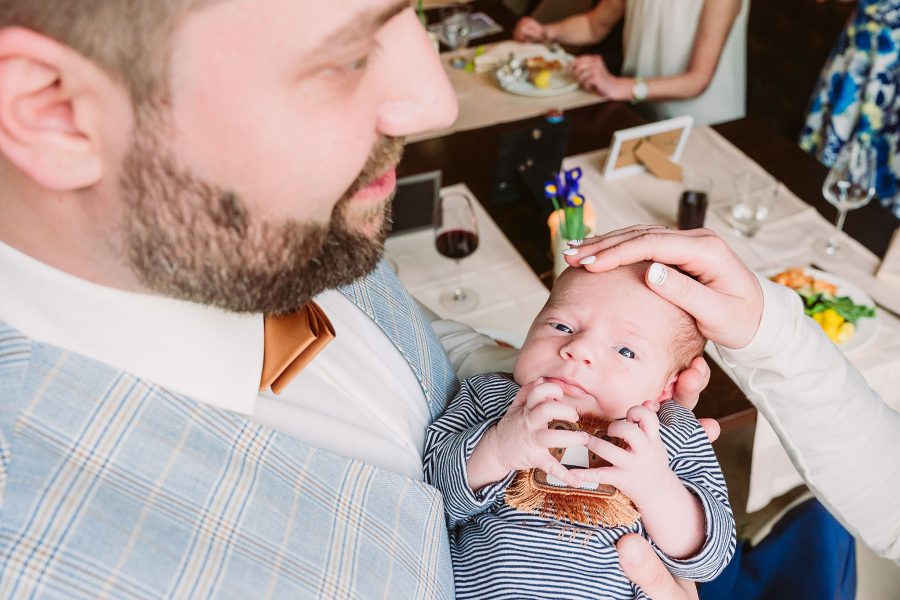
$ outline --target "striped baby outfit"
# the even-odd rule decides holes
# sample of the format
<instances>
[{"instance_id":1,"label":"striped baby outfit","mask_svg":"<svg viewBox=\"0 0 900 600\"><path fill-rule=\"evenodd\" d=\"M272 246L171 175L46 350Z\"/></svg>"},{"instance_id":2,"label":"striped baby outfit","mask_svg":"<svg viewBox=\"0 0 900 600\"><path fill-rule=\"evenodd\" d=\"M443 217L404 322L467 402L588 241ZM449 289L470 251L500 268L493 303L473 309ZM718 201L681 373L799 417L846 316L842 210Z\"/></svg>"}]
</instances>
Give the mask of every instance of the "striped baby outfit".
<instances>
[{"instance_id":1,"label":"striped baby outfit","mask_svg":"<svg viewBox=\"0 0 900 600\"><path fill-rule=\"evenodd\" d=\"M473 494L466 478L466 461L486 431L502 418L520 387L501 374L486 374L467 379L445 413L428 430L425 455L426 481L436 486L443 494L449 531L457 599L498 599L560 598L594 600L598 598L630 599L647 597L620 570L614 542L630 531L648 537L640 521L629 527L604 528L575 525L516 510L504 504L504 494L515 473ZM712 580L723 570L734 554L736 538L735 526L724 479L710 443L692 412L668 400L659 410L660 436L668 454L670 467L701 503L706 517L706 541L696 556L683 560L672 559L653 546L673 575L698 581Z\"/></svg>"}]
</instances>

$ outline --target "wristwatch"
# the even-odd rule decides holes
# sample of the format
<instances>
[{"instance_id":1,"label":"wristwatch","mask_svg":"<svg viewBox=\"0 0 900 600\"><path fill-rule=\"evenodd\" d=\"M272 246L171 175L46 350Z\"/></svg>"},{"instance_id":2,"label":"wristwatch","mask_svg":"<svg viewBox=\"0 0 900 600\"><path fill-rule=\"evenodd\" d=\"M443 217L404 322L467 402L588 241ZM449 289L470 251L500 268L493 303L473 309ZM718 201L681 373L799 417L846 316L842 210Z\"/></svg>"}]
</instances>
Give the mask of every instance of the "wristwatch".
<instances>
[{"instance_id":1,"label":"wristwatch","mask_svg":"<svg viewBox=\"0 0 900 600\"><path fill-rule=\"evenodd\" d=\"M648 85L644 79L640 77L635 77L632 89L632 105L641 102L647 98L649 91Z\"/></svg>"}]
</instances>

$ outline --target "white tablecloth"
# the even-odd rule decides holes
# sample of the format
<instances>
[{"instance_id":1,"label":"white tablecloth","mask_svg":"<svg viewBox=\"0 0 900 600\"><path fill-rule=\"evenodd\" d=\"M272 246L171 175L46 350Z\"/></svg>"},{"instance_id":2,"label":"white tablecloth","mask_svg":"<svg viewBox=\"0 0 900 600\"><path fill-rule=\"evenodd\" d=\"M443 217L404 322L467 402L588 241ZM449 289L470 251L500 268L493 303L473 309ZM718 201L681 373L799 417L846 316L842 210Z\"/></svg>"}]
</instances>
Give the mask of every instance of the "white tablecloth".
<instances>
[{"instance_id":1,"label":"white tablecloth","mask_svg":"<svg viewBox=\"0 0 900 600\"><path fill-rule=\"evenodd\" d=\"M439 255L435 247L433 231L429 229L390 237L386 243L386 257L396 265L399 277L412 295L440 316L464 323L495 338L519 347L524 338L533 319L547 299L549 292L477 200L475 204L479 231L479 247L472 255L461 260L462 279L465 287L473 289L479 295L479 304L471 311L460 314L449 312L440 305L439 294L455 286L457 274L454 261ZM441 193L460 192L472 196L465 184L446 187Z\"/></svg>"}]
</instances>

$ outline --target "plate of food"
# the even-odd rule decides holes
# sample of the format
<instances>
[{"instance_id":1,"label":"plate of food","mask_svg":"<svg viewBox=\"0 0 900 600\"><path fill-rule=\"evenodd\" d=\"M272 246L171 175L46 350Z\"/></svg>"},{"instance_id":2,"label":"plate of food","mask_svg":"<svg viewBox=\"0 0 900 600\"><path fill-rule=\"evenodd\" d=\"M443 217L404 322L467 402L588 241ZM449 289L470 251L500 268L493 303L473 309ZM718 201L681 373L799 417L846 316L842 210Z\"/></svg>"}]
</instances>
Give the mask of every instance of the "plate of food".
<instances>
[{"instance_id":1,"label":"plate of food","mask_svg":"<svg viewBox=\"0 0 900 600\"><path fill-rule=\"evenodd\" d=\"M830 339L845 352L857 350L870 342L875 336L879 327L879 321L873 299L860 288L833 274L810 267L793 267L765 272L761 274L775 282L795 290L802 298L806 314L818 322Z\"/></svg>"},{"instance_id":2,"label":"plate of food","mask_svg":"<svg viewBox=\"0 0 900 600\"><path fill-rule=\"evenodd\" d=\"M518 95L536 97L548 97L572 92L579 88L579 83L569 69L569 64L574 57L562 51L554 52L548 50L538 54L510 54L509 59L501 64L495 72L495 79L502 90Z\"/></svg>"}]
</instances>

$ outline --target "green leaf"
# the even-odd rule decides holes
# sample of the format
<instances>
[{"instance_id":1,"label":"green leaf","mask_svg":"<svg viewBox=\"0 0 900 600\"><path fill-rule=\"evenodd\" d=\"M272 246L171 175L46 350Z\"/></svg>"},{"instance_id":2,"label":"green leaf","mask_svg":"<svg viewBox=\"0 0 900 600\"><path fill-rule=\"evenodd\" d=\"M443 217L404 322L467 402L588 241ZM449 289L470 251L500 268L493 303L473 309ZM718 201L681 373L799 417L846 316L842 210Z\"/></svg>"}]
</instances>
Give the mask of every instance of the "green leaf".
<instances>
[{"instance_id":1,"label":"green leaf","mask_svg":"<svg viewBox=\"0 0 900 600\"><path fill-rule=\"evenodd\" d=\"M566 230L568 239L582 239L584 235L583 212L582 207L566 207L564 210L566 226Z\"/></svg>"},{"instance_id":2,"label":"green leaf","mask_svg":"<svg viewBox=\"0 0 900 600\"><path fill-rule=\"evenodd\" d=\"M830 308L835 310L839 315L849 322L854 324L861 318L870 318L875 316L875 311L873 307L863 305L855 304L850 297L845 296L833 297L822 293L810 294L800 294L804 302L804 313L810 316L824 311Z\"/></svg>"}]
</instances>

